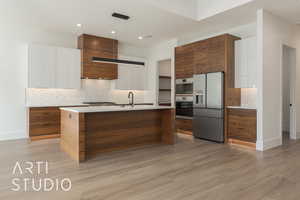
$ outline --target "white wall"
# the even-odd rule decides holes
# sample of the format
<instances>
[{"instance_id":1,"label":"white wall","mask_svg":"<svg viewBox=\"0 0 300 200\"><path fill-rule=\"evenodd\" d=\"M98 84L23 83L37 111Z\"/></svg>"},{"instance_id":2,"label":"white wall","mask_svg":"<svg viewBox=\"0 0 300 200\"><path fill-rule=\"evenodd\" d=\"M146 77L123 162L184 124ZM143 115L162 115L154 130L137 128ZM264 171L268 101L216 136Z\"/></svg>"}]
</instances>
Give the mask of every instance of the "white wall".
<instances>
[{"instance_id":1,"label":"white wall","mask_svg":"<svg viewBox=\"0 0 300 200\"><path fill-rule=\"evenodd\" d=\"M206 18L210 17L219 13L221 13L231 9L253 1L254 0L225 0L227 1L221 0L198 0L198 20L202 20Z\"/></svg>"},{"instance_id":2,"label":"white wall","mask_svg":"<svg viewBox=\"0 0 300 200\"><path fill-rule=\"evenodd\" d=\"M1 76L0 81L0 90L1 94L0 101L0 119L2 123L0 125L0 140L23 138L27 137L26 128L26 119L25 96L25 89L27 85L27 57L26 44L31 42L58 45L68 47L75 47L76 43L74 39L75 37L71 35L51 33L39 30L16 26L2 25L2 30L0 33L0 38L2 38L0 42L0 72Z\"/></svg>"},{"instance_id":3,"label":"white wall","mask_svg":"<svg viewBox=\"0 0 300 200\"><path fill-rule=\"evenodd\" d=\"M291 86L290 83L291 77L290 70L292 66L290 65L292 64L290 61L291 58L290 53L290 48L286 46L283 47L282 64L282 130L285 132L289 132L290 126L290 90Z\"/></svg>"},{"instance_id":4,"label":"white wall","mask_svg":"<svg viewBox=\"0 0 300 200\"><path fill-rule=\"evenodd\" d=\"M271 14L263 10L259 10L257 13L257 19L258 65L258 100L257 98L258 106L258 127L257 150L264 150L281 145L282 144L281 129L282 131L281 122L281 91L282 93L281 84L281 69L282 47L283 44L293 47L297 46L294 39L294 25L292 25L278 17Z\"/></svg>"},{"instance_id":5,"label":"white wall","mask_svg":"<svg viewBox=\"0 0 300 200\"><path fill-rule=\"evenodd\" d=\"M295 86L296 84L295 92L296 100L295 104L296 116L296 134L290 136L294 139L299 139L300 137L300 87L300 65L300 25L294 27L294 38L296 50L296 81Z\"/></svg>"},{"instance_id":6,"label":"white wall","mask_svg":"<svg viewBox=\"0 0 300 200\"><path fill-rule=\"evenodd\" d=\"M254 22L240 26L235 27L230 29L224 30L220 32L208 32L202 31L184 35L179 37L178 40L178 45L182 45L198 41L203 40L216 36L227 33L237 36L241 38L246 38L254 36L256 36L257 31L256 30L257 26L255 20Z\"/></svg>"},{"instance_id":7,"label":"white wall","mask_svg":"<svg viewBox=\"0 0 300 200\"><path fill-rule=\"evenodd\" d=\"M174 77L175 71L175 51L174 49L177 45L177 41L178 40L174 39L173 40L167 41L155 46L150 49L149 50L149 58L148 77L148 89L149 89L148 93L145 97L145 101L154 102L158 103L158 73L159 75L158 66L158 62L163 60L170 59L171 59L171 71L172 77L171 81L172 83L171 87L172 91L175 91L175 83L175 75ZM175 94L176 93L172 92L171 100L172 104L172 106L174 106L174 102Z\"/></svg>"},{"instance_id":8,"label":"white wall","mask_svg":"<svg viewBox=\"0 0 300 200\"><path fill-rule=\"evenodd\" d=\"M153 5L162 9L190 18L195 19L197 19L197 15L198 9L197 11L198 0L188 0L188 4L186 1L180 0L144 0Z\"/></svg>"}]
</instances>

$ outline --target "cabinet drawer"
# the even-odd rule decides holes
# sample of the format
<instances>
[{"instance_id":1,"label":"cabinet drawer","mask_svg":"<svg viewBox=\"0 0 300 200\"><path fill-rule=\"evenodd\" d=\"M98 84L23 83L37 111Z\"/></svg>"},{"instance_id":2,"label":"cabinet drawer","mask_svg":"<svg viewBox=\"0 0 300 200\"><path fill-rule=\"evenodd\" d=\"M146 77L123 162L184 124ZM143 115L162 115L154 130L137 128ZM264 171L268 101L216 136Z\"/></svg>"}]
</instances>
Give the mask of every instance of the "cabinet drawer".
<instances>
[{"instance_id":1,"label":"cabinet drawer","mask_svg":"<svg viewBox=\"0 0 300 200\"><path fill-rule=\"evenodd\" d=\"M233 139L237 139L249 142L256 142L256 126L257 128L256 121L256 110L236 109L228 109L228 137Z\"/></svg>"}]
</instances>

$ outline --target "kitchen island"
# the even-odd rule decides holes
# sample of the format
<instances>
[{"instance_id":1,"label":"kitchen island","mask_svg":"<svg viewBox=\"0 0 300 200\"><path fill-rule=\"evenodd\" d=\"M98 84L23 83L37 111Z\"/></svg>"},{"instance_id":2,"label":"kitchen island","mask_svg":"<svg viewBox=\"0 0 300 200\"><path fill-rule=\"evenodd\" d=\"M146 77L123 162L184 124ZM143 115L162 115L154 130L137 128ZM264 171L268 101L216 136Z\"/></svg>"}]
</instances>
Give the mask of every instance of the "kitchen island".
<instances>
[{"instance_id":1,"label":"kitchen island","mask_svg":"<svg viewBox=\"0 0 300 200\"><path fill-rule=\"evenodd\" d=\"M124 107L118 106L92 106L88 107L77 107L61 108L61 149L65 152L72 158L78 162L82 162L99 154L105 152L109 152L117 150L121 150L133 147L151 144L160 143L171 145L175 143L175 111L172 107L158 106L128 106Z\"/></svg>"}]
</instances>

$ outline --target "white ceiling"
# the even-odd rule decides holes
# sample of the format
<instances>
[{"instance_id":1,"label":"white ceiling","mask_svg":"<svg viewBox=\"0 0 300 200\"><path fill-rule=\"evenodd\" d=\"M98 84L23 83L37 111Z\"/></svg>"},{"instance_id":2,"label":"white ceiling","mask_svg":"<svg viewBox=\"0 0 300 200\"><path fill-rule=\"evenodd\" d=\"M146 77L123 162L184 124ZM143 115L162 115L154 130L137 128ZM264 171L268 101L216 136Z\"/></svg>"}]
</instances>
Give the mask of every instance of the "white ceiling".
<instances>
[{"instance_id":1,"label":"white ceiling","mask_svg":"<svg viewBox=\"0 0 300 200\"><path fill-rule=\"evenodd\" d=\"M24 26L32 26L45 29L51 31L78 34L83 33L93 34L106 37L113 37L123 42L130 43L139 46L149 46L157 43L161 41L197 32L209 32L214 31L219 32L223 30L254 21L256 14L256 9L261 7L266 9L293 22L300 22L300 0L256 0L242 6L236 7L227 11L199 21L192 18L198 14L194 12L192 8L198 5L195 0L173 0L175 4L171 4L172 0L69 0L0 0L0 23L11 23ZM112 12L120 12L131 16L129 22L111 18ZM141 40L136 39L141 35L153 35L152 38ZM80 30L76 26L80 22L83 26ZM116 31L116 35L111 34L112 29Z\"/></svg>"}]
</instances>

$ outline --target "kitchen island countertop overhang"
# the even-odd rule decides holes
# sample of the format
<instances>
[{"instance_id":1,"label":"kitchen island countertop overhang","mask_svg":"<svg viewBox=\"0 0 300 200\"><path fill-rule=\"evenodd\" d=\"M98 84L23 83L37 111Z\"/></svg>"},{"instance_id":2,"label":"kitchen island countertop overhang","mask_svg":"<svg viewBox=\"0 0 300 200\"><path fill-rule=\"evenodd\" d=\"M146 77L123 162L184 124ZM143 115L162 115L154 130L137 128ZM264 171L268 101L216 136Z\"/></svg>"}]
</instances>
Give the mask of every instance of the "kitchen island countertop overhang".
<instances>
[{"instance_id":1,"label":"kitchen island countertop overhang","mask_svg":"<svg viewBox=\"0 0 300 200\"><path fill-rule=\"evenodd\" d=\"M106 107L100 106L93 106L89 107L77 107L61 108L61 149L65 152L72 158L78 162L82 162L101 153L126 149L134 147L158 143L171 145L175 143L176 139L175 126L175 110L173 107L159 106L142 106L130 107L110 106Z\"/></svg>"}]
</instances>

